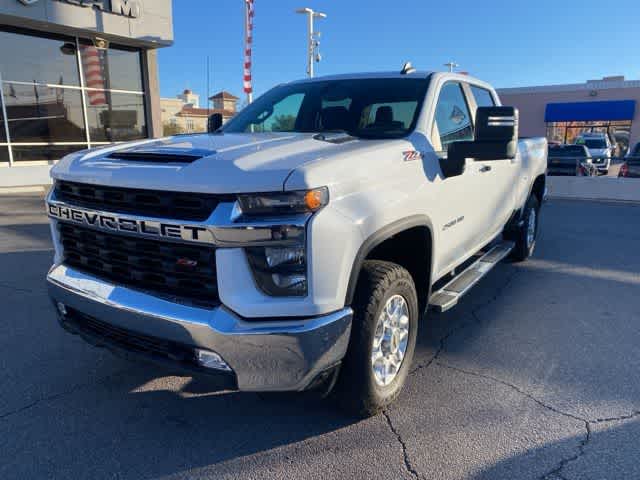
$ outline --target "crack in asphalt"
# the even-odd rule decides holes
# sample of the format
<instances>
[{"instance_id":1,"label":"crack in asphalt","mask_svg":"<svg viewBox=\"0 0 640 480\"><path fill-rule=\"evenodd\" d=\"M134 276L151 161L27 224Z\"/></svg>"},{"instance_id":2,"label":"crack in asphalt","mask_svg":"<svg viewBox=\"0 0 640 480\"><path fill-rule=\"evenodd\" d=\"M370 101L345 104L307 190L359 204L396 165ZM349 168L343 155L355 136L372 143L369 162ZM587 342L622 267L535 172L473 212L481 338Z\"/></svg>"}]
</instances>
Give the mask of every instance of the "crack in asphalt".
<instances>
[{"instance_id":1,"label":"crack in asphalt","mask_svg":"<svg viewBox=\"0 0 640 480\"><path fill-rule=\"evenodd\" d=\"M585 449L591 438L591 422L589 420L568 412L563 411L555 407L544 402L538 398L514 384L505 381L490 375L485 374L456 367L437 361L436 364L443 368L458 372L463 374L480 378L508 387L520 395L532 401L541 407L556 414L584 423L585 433L584 437L577 446L578 451L575 455L561 460L558 465L551 470L540 477L540 480L551 480L553 476L563 479L562 471L568 464L577 460L585 454Z\"/></svg>"},{"instance_id":2,"label":"crack in asphalt","mask_svg":"<svg viewBox=\"0 0 640 480\"><path fill-rule=\"evenodd\" d=\"M519 394L531 400L540 406L555 413L572 419L580 422L589 423L589 420L583 418L569 412L563 411L551 405L545 403L541 400L516 385L510 383L493 376L469 370L464 369L447 364L440 361L434 362L440 367L458 372L467 375L485 379L505 386L515 391Z\"/></svg>"},{"instance_id":3,"label":"crack in asphalt","mask_svg":"<svg viewBox=\"0 0 640 480\"><path fill-rule=\"evenodd\" d=\"M47 403L72 394L78 391L93 385L97 385L109 380L110 379L127 371L129 369L122 369L98 380L75 385L67 390L54 394L40 398L28 404L16 409L0 414L0 421L5 420L12 416L22 413L35 407L43 403Z\"/></svg>"},{"instance_id":4,"label":"crack in asphalt","mask_svg":"<svg viewBox=\"0 0 640 480\"><path fill-rule=\"evenodd\" d=\"M475 322L467 321L459 324L450 330L440 339L438 348L432 357L427 362L416 365L409 373L410 376L421 370L427 368L433 364L445 350L447 341L453 336L459 332L473 324ZM497 290L495 294L486 301L477 307L471 310L471 316L476 323L480 323L481 321L477 316L477 311L478 311L496 301L505 290L509 287L520 272L517 270L509 276L501 287Z\"/></svg>"},{"instance_id":5,"label":"crack in asphalt","mask_svg":"<svg viewBox=\"0 0 640 480\"><path fill-rule=\"evenodd\" d=\"M594 424L605 423L619 421L623 421L632 419L638 416L640 416L640 411L634 411L632 413L616 417L612 417L592 420L588 423Z\"/></svg>"},{"instance_id":6,"label":"crack in asphalt","mask_svg":"<svg viewBox=\"0 0 640 480\"><path fill-rule=\"evenodd\" d=\"M412 466L407 450L406 444L402 438L400 434L394 426L390 417L387 411L383 409L382 413L385 418L388 425L393 434L395 435L402 448L404 464L406 470L415 478L419 480L420 476L416 469Z\"/></svg>"},{"instance_id":7,"label":"crack in asphalt","mask_svg":"<svg viewBox=\"0 0 640 480\"><path fill-rule=\"evenodd\" d=\"M591 438L591 424L593 422L578 416L569 412L562 411L555 407L544 402L516 385L510 383L495 377L485 374L455 367L438 361L436 364L443 368L452 370L463 374L480 378L503 385L513 390L520 395L529 399L541 407L554 413L583 423L585 430L584 438L580 442L577 447L578 451L576 455L562 459L557 466L540 477L541 480L551 480L554 476L564 480L565 478L562 474L562 470L570 463L575 461L585 454L585 450Z\"/></svg>"}]
</instances>

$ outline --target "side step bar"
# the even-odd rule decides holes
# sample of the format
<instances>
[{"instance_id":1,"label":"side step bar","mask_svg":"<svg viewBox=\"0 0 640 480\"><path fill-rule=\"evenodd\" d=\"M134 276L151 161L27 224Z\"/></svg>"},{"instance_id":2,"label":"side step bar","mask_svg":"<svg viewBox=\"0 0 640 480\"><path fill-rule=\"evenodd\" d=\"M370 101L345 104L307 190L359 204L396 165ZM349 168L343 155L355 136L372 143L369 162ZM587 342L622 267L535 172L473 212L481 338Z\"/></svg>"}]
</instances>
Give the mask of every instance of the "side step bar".
<instances>
[{"instance_id":1,"label":"side step bar","mask_svg":"<svg viewBox=\"0 0 640 480\"><path fill-rule=\"evenodd\" d=\"M515 246L513 242L504 241L493 247L486 253L437 291L432 294L429 303L429 309L441 313L450 309L456 305L461 297L465 295L475 284L487 274L503 259L510 254Z\"/></svg>"}]
</instances>

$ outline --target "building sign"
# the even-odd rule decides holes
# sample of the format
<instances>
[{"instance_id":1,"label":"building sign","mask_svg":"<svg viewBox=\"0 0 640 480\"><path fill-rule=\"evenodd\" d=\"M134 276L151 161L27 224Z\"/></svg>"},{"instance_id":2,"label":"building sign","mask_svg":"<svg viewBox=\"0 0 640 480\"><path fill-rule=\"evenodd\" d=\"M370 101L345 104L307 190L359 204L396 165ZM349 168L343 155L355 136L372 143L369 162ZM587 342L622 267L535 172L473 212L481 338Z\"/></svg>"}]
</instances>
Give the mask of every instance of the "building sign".
<instances>
[{"instance_id":1,"label":"building sign","mask_svg":"<svg viewBox=\"0 0 640 480\"><path fill-rule=\"evenodd\" d=\"M71 4L83 7L93 7L105 12L121 15L133 18L137 18L141 16L141 9L140 0L53 0L59 2ZM32 5L38 2L40 0L17 0L24 5Z\"/></svg>"}]
</instances>

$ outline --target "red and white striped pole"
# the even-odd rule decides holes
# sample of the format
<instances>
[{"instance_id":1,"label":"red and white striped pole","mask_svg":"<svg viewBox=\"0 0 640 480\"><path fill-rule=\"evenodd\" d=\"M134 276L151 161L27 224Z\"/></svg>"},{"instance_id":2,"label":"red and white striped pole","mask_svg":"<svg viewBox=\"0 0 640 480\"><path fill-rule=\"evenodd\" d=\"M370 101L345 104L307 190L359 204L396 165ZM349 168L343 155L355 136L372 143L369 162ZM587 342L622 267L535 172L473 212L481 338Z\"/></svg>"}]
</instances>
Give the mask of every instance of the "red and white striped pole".
<instances>
[{"instance_id":1,"label":"red and white striped pole","mask_svg":"<svg viewBox=\"0 0 640 480\"><path fill-rule=\"evenodd\" d=\"M244 67L244 72L243 81L244 91L247 95L247 102L251 103L253 99L252 76L252 54L253 32L253 26L255 10L254 9L254 0L245 0L245 44Z\"/></svg>"}]
</instances>

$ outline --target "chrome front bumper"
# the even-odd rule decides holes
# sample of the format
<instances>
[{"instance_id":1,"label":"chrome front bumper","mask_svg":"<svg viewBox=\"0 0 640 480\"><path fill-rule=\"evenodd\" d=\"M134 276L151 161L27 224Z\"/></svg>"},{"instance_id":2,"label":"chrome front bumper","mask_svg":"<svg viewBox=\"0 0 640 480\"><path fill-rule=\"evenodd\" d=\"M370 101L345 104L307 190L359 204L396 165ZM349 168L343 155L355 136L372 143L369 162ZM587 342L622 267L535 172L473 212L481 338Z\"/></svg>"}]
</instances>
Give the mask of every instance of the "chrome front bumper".
<instances>
[{"instance_id":1,"label":"chrome front bumper","mask_svg":"<svg viewBox=\"0 0 640 480\"><path fill-rule=\"evenodd\" d=\"M347 351L353 313L350 308L320 317L246 321L223 307L208 309L175 303L134 290L116 285L62 265L52 267L47 277L49 293L54 301L108 324L145 335L215 352L224 360L236 376L238 389L242 391L303 391L321 374L339 363Z\"/></svg>"}]
</instances>

